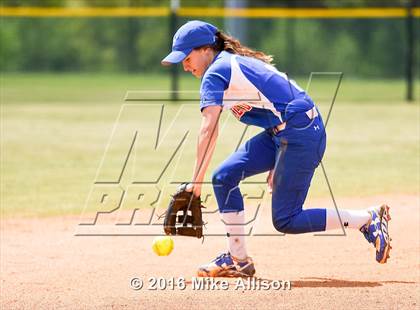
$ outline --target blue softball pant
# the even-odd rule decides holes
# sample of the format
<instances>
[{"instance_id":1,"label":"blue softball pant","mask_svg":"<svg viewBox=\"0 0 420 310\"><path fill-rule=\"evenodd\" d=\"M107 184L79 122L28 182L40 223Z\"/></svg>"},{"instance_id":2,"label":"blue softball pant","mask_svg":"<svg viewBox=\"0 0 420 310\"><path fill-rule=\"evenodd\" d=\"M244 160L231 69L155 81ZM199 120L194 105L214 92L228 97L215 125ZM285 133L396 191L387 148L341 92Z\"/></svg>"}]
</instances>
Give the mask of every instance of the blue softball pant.
<instances>
[{"instance_id":1,"label":"blue softball pant","mask_svg":"<svg viewBox=\"0 0 420 310\"><path fill-rule=\"evenodd\" d=\"M272 201L272 218L274 226L278 231L289 234L296 234L310 232L324 231L326 226L326 209L311 209L303 210L302 207L306 198L314 172L322 159L326 146L326 135L324 125L320 114L312 119L304 112L296 112L288 117L285 129L276 134L272 133L271 130L266 130L255 136L249 140L230 156L214 171L212 179L216 199L221 213L243 211L244 207L242 195L238 186L240 181L248 177L274 169Z\"/></svg>"}]
</instances>

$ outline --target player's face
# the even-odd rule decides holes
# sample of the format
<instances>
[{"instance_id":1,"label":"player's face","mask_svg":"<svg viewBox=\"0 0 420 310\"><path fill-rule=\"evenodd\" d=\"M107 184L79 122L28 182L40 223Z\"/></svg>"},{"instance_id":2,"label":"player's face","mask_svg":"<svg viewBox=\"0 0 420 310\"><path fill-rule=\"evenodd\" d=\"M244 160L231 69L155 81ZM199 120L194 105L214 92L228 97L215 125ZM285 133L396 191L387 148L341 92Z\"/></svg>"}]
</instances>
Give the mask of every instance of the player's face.
<instances>
[{"instance_id":1,"label":"player's face","mask_svg":"<svg viewBox=\"0 0 420 310\"><path fill-rule=\"evenodd\" d=\"M194 50L184 59L182 63L185 71L190 72L197 78L201 78L208 67L212 61L214 57L214 51L210 48L203 48Z\"/></svg>"}]
</instances>

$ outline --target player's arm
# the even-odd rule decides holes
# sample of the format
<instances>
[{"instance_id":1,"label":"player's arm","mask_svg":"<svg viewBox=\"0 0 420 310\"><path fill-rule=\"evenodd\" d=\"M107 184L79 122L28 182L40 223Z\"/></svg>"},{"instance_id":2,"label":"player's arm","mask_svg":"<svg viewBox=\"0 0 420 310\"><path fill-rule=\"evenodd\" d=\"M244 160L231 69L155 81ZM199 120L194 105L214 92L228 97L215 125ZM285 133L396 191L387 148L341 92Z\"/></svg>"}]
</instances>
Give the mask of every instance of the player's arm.
<instances>
[{"instance_id":1,"label":"player's arm","mask_svg":"<svg viewBox=\"0 0 420 310\"><path fill-rule=\"evenodd\" d=\"M193 192L195 196L201 196L201 188L204 177L214 151L218 134L218 123L220 115L222 111L221 106L207 106L202 111L202 120L201 127L199 133L198 139L196 160L193 177Z\"/></svg>"}]
</instances>

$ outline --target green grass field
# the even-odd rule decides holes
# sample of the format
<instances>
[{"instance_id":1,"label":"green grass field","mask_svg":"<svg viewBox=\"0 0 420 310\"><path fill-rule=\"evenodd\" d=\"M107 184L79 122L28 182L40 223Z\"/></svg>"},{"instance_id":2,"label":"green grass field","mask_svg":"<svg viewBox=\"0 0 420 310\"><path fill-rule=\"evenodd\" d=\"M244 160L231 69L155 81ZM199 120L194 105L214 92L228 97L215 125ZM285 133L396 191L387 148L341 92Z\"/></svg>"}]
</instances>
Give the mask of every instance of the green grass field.
<instances>
[{"instance_id":1,"label":"green grass field","mask_svg":"<svg viewBox=\"0 0 420 310\"><path fill-rule=\"evenodd\" d=\"M169 79L156 75L102 75L3 74L1 78L1 206L3 216L43 216L69 214L80 214L93 183L127 90L169 90ZM404 100L404 81L388 80L368 81L348 80L344 78L327 129L329 139L324 163L336 197L390 194L419 194L419 121L420 111L418 103L408 104ZM142 139L154 145L156 126L156 115L149 115L137 103L137 107L124 109L117 129L123 134L132 132L133 128L145 128ZM310 88L310 93L320 106L325 118L337 82L330 78L315 79ZM105 160L109 174L118 168L127 151L127 139L113 144ZM211 167L216 166L232 149L233 143L229 131L225 131L218 143L218 149ZM162 161L154 153L149 156L150 162L143 162L138 177L146 179L154 176ZM317 197L329 196L321 171L317 171L310 194ZM188 110L184 116L183 126L194 128L200 120L199 108ZM162 129L167 128L180 105L167 104ZM181 174L186 177L192 172L193 152L188 152L188 156L182 159ZM199 81L184 77L180 82L183 90L198 90ZM235 138L243 128L239 123L228 122L226 130L233 130ZM168 149L162 148L162 154L169 154L172 139L168 139ZM297 81L305 88L308 79L301 78ZM266 176L259 176L254 179L260 181ZM256 133L259 129L253 129L249 134Z\"/></svg>"}]
</instances>

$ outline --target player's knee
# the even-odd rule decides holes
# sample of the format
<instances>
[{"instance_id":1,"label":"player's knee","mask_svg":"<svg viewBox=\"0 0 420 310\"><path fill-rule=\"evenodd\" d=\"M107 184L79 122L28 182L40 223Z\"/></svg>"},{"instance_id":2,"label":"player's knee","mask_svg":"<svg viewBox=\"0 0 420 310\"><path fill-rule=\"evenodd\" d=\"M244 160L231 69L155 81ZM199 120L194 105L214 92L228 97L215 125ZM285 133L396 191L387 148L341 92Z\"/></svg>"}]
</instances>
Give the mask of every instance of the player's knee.
<instances>
[{"instance_id":1,"label":"player's knee","mask_svg":"<svg viewBox=\"0 0 420 310\"><path fill-rule=\"evenodd\" d=\"M212 184L215 185L223 185L232 182L231 177L229 170L222 166L220 166L213 172L212 179Z\"/></svg>"},{"instance_id":2,"label":"player's knee","mask_svg":"<svg viewBox=\"0 0 420 310\"><path fill-rule=\"evenodd\" d=\"M212 183L213 185L222 184L223 180L224 180L224 176L222 172L218 169L215 170L212 175Z\"/></svg>"},{"instance_id":3,"label":"player's knee","mask_svg":"<svg viewBox=\"0 0 420 310\"><path fill-rule=\"evenodd\" d=\"M273 218L273 224L275 229L280 232L286 234L295 234L296 232L294 229L292 224L291 223L290 219L277 219Z\"/></svg>"}]
</instances>

